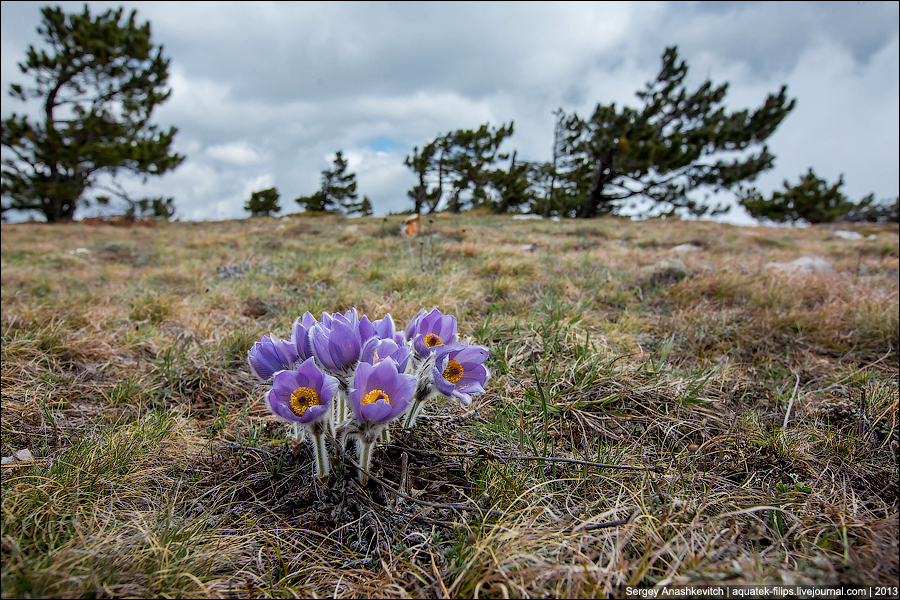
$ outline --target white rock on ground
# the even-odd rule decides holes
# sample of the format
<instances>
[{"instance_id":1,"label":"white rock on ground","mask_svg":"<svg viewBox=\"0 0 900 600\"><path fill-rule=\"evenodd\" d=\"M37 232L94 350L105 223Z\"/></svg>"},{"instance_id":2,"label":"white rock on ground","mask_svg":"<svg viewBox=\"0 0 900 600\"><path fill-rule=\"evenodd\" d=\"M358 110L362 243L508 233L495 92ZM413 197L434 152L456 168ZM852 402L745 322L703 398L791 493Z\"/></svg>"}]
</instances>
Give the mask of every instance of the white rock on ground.
<instances>
[{"instance_id":1,"label":"white rock on ground","mask_svg":"<svg viewBox=\"0 0 900 600\"><path fill-rule=\"evenodd\" d=\"M668 280L672 282L679 281L692 275L693 273L681 259L675 258L666 258L652 265L643 267L640 270L643 276L650 278L660 278Z\"/></svg>"},{"instance_id":2,"label":"white rock on ground","mask_svg":"<svg viewBox=\"0 0 900 600\"><path fill-rule=\"evenodd\" d=\"M15 462L26 462L34 460L34 456L32 454L29 449L22 449L14 452L12 456L2 458L2 464L7 464Z\"/></svg>"},{"instance_id":3,"label":"white rock on ground","mask_svg":"<svg viewBox=\"0 0 900 600\"><path fill-rule=\"evenodd\" d=\"M671 248L670 252L677 254L687 254L703 250L700 246L690 243L685 243Z\"/></svg>"},{"instance_id":4,"label":"white rock on ground","mask_svg":"<svg viewBox=\"0 0 900 600\"><path fill-rule=\"evenodd\" d=\"M864 237L860 234L855 232L842 230L838 230L833 233L833 237L853 241L864 239Z\"/></svg>"},{"instance_id":5,"label":"white rock on ground","mask_svg":"<svg viewBox=\"0 0 900 600\"><path fill-rule=\"evenodd\" d=\"M776 262L766 264L764 268L786 273L796 274L815 273L833 273L834 269L829 263L820 257L812 256L805 256L787 263L780 263Z\"/></svg>"}]
</instances>

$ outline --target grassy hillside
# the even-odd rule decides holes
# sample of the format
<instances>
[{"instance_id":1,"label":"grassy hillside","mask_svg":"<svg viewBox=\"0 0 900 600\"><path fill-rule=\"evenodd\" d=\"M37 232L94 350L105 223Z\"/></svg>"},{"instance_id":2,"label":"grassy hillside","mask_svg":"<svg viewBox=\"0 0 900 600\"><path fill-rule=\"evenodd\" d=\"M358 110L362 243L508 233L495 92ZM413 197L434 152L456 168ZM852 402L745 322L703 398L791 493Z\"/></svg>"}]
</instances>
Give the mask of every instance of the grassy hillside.
<instances>
[{"instance_id":1,"label":"grassy hillside","mask_svg":"<svg viewBox=\"0 0 900 600\"><path fill-rule=\"evenodd\" d=\"M842 585L898 585L898 229L896 225L846 226L867 237L853 241L834 236L831 228L771 229L661 220L515 221L505 217L441 215L426 223L426 236L412 241L397 236L401 219L286 218L210 223L163 223L153 227L19 224L2 226L2 456L20 456L2 467L2 596L594 597L622 594L626 587L759 583ZM261 403L265 389L249 374L245 352L265 332L287 337L296 316L355 308L375 319L390 313L401 327L422 307L457 315L461 337L490 347L492 380L470 410L448 403L431 406L415 431L393 430L393 443L376 450L373 481L361 489L348 462L340 464L327 487L312 481L310 450L294 444ZM764 267L808 255L822 257L835 271L799 276Z\"/></svg>"}]
</instances>

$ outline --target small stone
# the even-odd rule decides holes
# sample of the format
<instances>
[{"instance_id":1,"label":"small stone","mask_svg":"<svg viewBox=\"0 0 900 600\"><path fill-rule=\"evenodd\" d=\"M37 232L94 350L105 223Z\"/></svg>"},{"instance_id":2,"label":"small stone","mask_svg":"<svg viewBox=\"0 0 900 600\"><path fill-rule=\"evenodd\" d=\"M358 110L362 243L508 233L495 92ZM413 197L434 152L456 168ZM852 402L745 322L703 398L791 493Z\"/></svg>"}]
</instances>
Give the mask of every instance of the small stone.
<instances>
[{"instance_id":1,"label":"small stone","mask_svg":"<svg viewBox=\"0 0 900 600\"><path fill-rule=\"evenodd\" d=\"M14 455L17 460L22 462L34 460L34 457L31 452L27 449L23 449L14 453Z\"/></svg>"},{"instance_id":2,"label":"small stone","mask_svg":"<svg viewBox=\"0 0 900 600\"><path fill-rule=\"evenodd\" d=\"M842 230L838 230L833 233L833 237L846 240L853 241L860 240L864 237L860 234L855 232Z\"/></svg>"},{"instance_id":3,"label":"small stone","mask_svg":"<svg viewBox=\"0 0 900 600\"><path fill-rule=\"evenodd\" d=\"M833 273L834 269L829 263L820 257L812 256L805 256L787 263L767 263L764 268L790 274L823 273Z\"/></svg>"},{"instance_id":4,"label":"small stone","mask_svg":"<svg viewBox=\"0 0 900 600\"><path fill-rule=\"evenodd\" d=\"M34 457L31 452L27 449L23 449L15 452L11 456L0 458L0 464L8 464L18 462L28 462L34 460Z\"/></svg>"},{"instance_id":5,"label":"small stone","mask_svg":"<svg viewBox=\"0 0 900 600\"><path fill-rule=\"evenodd\" d=\"M701 247L695 244L687 243L676 246L671 249L671 252L678 254L687 254L703 250Z\"/></svg>"},{"instance_id":6,"label":"small stone","mask_svg":"<svg viewBox=\"0 0 900 600\"><path fill-rule=\"evenodd\" d=\"M668 284L675 283L691 276L693 273L680 258L666 258L650 266L642 267L641 272L649 284L653 285Z\"/></svg>"}]
</instances>

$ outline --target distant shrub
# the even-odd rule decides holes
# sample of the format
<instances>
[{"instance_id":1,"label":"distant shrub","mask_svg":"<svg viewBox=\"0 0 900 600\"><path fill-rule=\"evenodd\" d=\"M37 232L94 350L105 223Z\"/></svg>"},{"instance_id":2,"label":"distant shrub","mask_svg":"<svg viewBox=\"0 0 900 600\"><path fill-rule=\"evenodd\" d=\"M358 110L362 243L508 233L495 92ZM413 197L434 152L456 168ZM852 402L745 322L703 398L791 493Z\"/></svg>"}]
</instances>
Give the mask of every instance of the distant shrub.
<instances>
[{"instance_id":1,"label":"distant shrub","mask_svg":"<svg viewBox=\"0 0 900 600\"><path fill-rule=\"evenodd\" d=\"M874 200L874 194L870 194L861 200L860 203L853 208L846 214L841 216L838 220L848 222L873 222L878 223L889 222L898 223L898 201L900 198Z\"/></svg>"},{"instance_id":2,"label":"distant shrub","mask_svg":"<svg viewBox=\"0 0 900 600\"><path fill-rule=\"evenodd\" d=\"M854 204L839 189L844 184L842 175L836 184L830 186L825 180L817 177L810 168L797 185L790 185L787 180L783 182L785 191L776 191L767 199L754 189L746 191L740 202L753 217L767 219L777 222L790 222L805 221L812 224L838 221L851 222L898 222L898 198L875 201L874 194L870 194Z\"/></svg>"},{"instance_id":3,"label":"distant shrub","mask_svg":"<svg viewBox=\"0 0 900 600\"><path fill-rule=\"evenodd\" d=\"M278 203L279 195L275 187L252 193L249 201L245 204L244 209L251 212L251 216L269 216L273 214L277 214L281 209Z\"/></svg>"},{"instance_id":4,"label":"distant shrub","mask_svg":"<svg viewBox=\"0 0 900 600\"><path fill-rule=\"evenodd\" d=\"M842 175L836 184L830 186L825 180L818 177L810 167L807 174L802 176L798 184L792 186L786 179L783 183L785 190L773 192L772 196L767 199L754 189L747 192L740 202L754 218L763 218L778 222L796 222L801 220L811 223L831 222L850 212L856 205L849 201L839 188L844 184Z\"/></svg>"}]
</instances>

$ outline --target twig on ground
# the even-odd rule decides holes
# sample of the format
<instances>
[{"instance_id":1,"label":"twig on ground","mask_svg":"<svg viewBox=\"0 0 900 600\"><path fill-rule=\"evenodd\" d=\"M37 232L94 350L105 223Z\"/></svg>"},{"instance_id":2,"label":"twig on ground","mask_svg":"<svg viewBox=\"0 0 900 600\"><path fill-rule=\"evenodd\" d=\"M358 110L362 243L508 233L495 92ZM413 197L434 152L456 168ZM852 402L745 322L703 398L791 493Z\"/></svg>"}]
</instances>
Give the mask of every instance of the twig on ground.
<instances>
[{"instance_id":1,"label":"twig on ground","mask_svg":"<svg viewBox=\"0 0 900 600\"><path fill-rule=\"evenodd\" d=\"M470 418L476 417L480 417L479 412L480 407L476 406L471 410L461 415L454 416L446 421L448 423L453 423L466 420Z\"/></svg>"},{"instance_id":2,"label":"twig on ground","mask_svg":"<svg viewBox=\"0 0 900 600\"><path fill-rule=\"evenodd\" d=\"M454 456L471 458L486 457L495 460L528 460L574 464L594 467L625 470L646 471L657 473L661 473L665 471L665 467L661 465L644 466L626 465L615 465L575 459L552 457L526 456L517 456L513 457L505 456L501 456L482 448L476 453L459 453L443 452L428 450L420 450L397 445L402 450L419 454L438 456Z\"/></svg>"},{"instance_id":3,"label":"twig on ground","mask_svg":"<svg viewBox=\"0 0 900 600\"><path fill-rule=\"evenodd\" d=\"M661 465L645 466L607 464L581 460L551 457L528 456L514 457L505 457L495 456L494 458L508 460L530 460L573 464L603 468L639 471L647 471L657 473L661 473L665 471L665 467Z\"/></svg>"},{"instance_id":4,"label":"twig on ground","mask_svg":"<svg viewBox=\"0 0 900 600\"><path fill-rule=\"evenodd\" d=\"M274 457L277 455L275 453L259 448L244 445L239 443L233 442L228 442L227 446L232 449L237 449L244 450L252 452L256 452L264 454L270 457Z\"/></svg>"},{"instance_id":5,"label":"twig on ground","mask_svg":"<svg viewBox=\"0 0 900 600\"><path fill-rule=\"evenodd\" d=\"M589 531L613 527L630 524L638 512L637 507L632 507L627 517L624 519L580 526L572 526L572 532L580 530Z\"/></svg>"},{"instance_id":6,"label":"twig on ground","mask_svg":"<svg viewBox=\"0 0 900 600\"><path fill-rule=\"evenodd\" d=\"M789 402L784 419L782 428L786 428L791 414L791 411L797 396L797 392L799 387L800 376L801 375L797 374L796 383Z\"/></svg>"}]
</instances>

